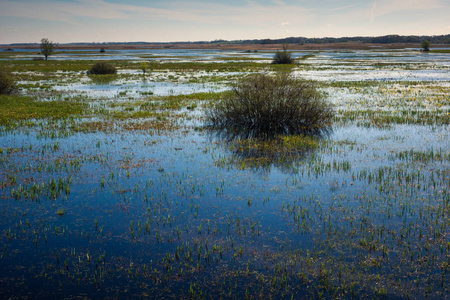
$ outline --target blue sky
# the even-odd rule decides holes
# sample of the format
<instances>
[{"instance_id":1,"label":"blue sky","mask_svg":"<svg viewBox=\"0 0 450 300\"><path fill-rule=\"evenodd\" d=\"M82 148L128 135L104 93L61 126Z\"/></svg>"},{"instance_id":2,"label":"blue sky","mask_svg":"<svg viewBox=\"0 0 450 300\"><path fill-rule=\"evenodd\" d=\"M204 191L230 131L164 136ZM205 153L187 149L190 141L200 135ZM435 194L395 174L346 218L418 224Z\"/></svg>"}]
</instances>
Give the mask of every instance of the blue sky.
<instances>
[{"instance_id":1,"label":"blue sky","mask_svg":"<svg viewBox=\"0 0 450 300\"><path fill-rule=\"evenodd\" d=\"M125 42L142 41L153 42L194 41L277 38L293 36L318 37L362 36L374 36L390 34L411 35L438 35L450 33L450 0L251 0L199 0L193 1L169 0L0 0L0 43L39 42L41 38L46 37L57 43L77 42Z\"/></svg>"}]
</instances>

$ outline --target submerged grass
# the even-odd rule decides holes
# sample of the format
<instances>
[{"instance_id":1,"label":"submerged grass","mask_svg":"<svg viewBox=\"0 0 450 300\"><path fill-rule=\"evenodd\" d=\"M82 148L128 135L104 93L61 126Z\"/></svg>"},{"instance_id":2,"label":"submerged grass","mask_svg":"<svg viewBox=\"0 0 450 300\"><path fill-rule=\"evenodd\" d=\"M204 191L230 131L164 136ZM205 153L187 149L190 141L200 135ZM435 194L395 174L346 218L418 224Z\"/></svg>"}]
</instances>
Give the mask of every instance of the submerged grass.
<instances>
[{"instance_id":1,"label":"submerged grass","mask_svg":"<svg viewBox=\"0 0 450 300\"><path fill-rule=\"evenodd\" d=\"M357 125L363 127L382 127L399 124L431 125L450 125L450 115L448 110L439 110L431 111L421 110L423 111L415 110L403 110L396 112L388 111L366 110L357 110L355 111L338 111L335 117L335 121L345 123L352 122L356 122Z\"/></svg>"}]
</instances>

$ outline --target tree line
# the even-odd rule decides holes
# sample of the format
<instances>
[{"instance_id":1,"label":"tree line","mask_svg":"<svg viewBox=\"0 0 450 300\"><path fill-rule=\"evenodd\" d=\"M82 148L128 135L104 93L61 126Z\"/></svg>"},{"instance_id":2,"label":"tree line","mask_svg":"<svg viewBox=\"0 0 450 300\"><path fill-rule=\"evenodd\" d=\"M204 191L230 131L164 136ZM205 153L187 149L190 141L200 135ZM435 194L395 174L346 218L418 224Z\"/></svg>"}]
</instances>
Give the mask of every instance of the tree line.
<instances>
[{"instance_id":1,"label":"tree line","mask_svg":"<svg viewBox=\"0 0 450 300\"><path fill-rule=\"evenodd\" d=\"M354 37L343 37L335 38L331 37L317 38L295 37L290 37L278 39L259 39L237 40L225 40L221 39L210 41L199 41L177 42L163 43L165 42L114 42L92 43L68 43L63 45L90 45L94 44L103 45L110 45L121 44L134 45L157 44L161 45L170 44L298 44L302 45L307 44L320 44L343 43L357 42L379 44L392 44L397 43L420 44L425 40L432 44L450 44L450 34L445 35L425 36L408 35L410 36L390 35L371 37L364 37L360 36ZM18 43L16 44L10 44L10 46L33 46L37 43ZM41 50L44 43L41 41ZM53 42L51 45L53 51ZM56 47L59 44L55 44Z\"/></svg>"},{"instance_id":2,"label":"tree line","mask_svg":"<svg viewBox=\"0 0 450 300\"><path fill-rule=\"evenodd\" d=\"M371 37L363 37L359 36L355 37L343 37L335 38L331 37L317 38L295 37L290 37L279 39L264 39L242 40L227 41L223 40L216 40L209 43L225 43L248 44L317 44L340 43L356 42L381 44L402 43L420 43L425 40L426 40L433 44L450 44L450 34L447 35L429 36L416 36L412 35L408 36L390 35Z\"/></svg>"}]
</instances>

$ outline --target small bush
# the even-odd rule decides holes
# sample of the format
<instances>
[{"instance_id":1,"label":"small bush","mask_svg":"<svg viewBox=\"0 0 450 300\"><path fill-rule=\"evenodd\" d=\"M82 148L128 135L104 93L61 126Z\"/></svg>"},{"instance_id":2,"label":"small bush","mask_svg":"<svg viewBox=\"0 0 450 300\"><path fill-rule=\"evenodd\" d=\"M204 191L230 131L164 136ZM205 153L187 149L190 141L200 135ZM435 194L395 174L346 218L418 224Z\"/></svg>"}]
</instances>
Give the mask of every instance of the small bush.
<instances>
[{"instance_id":1,"label":"small bush","mask_svg":"<svg viewBox=\"0 0 450 300\"><path fill-rule=\"evenodd\" d=\"M11 75L3 71L0 71L0 94L11 94L15 92L16 90L16 85L14 80Z\"/></svg>"},{"instance_id":2,"label":"small bush","mask_svg":"<svg viewBox=\"0 0 450 300\"><path fill-rule=\"evenodd\" d=\"M422 44L421 44L423 51L430 51L430 42L427 40L422 41Z\"/></svg>"},{"instance_id":3,"label":"small bush","mask_svg":"<svg viewBox=\"0 0 450 300\"><path fill-rule=\"evenodd\" d=\"M235 85L232 96L219 102L208 110L206 114L207 125L211 128L220 130L227 135L245 137L271 138L280 135L289 135L298 134L317 135L326 132L331 124L332 116L331 106L325 101L312 82L301 79L296 79L287 74L280 74L273 76L262 74L247 76Z\"/></svg>"},{"instance_id":4,"label":"small bush","mask_svg":"<svg viewBox=\"0 0 450 300\"><path fill-rule=\"evenodd\" d=\"M286 44L284 44L283 47L283 51L277 51L273 59L272 64L294 64L295 62L295 61L292 57L292 53L287 51L288 48Z\"/></svg>"},{"instance_id":5,"label":"small bush","mask_svg":"<svg viewBox=\"0 0 450 300\"><path fill-rule=\"evenodd\" d=\"M116 74L117 72L116 68L112 65L110 63L104 62L97 62L99 63L95 63L92 67L87 73L89 75L99 75Z\"/></svg>"}]
</instances>

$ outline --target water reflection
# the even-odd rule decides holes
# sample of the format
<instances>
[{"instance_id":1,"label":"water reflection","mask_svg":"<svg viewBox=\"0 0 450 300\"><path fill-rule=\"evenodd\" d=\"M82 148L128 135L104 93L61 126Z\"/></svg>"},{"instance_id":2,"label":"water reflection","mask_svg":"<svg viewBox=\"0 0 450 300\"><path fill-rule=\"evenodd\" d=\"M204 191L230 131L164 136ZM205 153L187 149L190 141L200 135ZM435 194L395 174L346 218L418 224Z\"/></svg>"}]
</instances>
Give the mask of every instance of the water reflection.
<instances>
[{"instance_id":1,"label":"water reflection","mask_svg":"<svg viewBox=\"0 0 450 300\"><path fill-rule=\"evenodd\" d=\"M112 84L118 78L117 74L110 74L106 75L89 75L87 76L91 79L92 83L100 85L108 84Z\"/></svg>"},{"instance_id":2,"label":"water reflection","mask_svg":"<svg viewBox=\"0 0 450 300\"><path fill-rule=\"evenodd\" d=\"M244 137L234 136L231 138L222 132L221 133L213 132L209 134L212 139L218 139L222 141L225 148L231 155L216 161L217 166L225 168L249 169L259 173L269 173L274 167L285 173L297 173L300 165L304 163L305 159L309 157L315 153L324 137L332 131L328 130L321 135L311 136L303 135L277 136L269 139L265 139L254 137Z\"/></svg>"}]
</instances>

